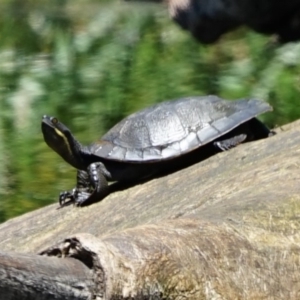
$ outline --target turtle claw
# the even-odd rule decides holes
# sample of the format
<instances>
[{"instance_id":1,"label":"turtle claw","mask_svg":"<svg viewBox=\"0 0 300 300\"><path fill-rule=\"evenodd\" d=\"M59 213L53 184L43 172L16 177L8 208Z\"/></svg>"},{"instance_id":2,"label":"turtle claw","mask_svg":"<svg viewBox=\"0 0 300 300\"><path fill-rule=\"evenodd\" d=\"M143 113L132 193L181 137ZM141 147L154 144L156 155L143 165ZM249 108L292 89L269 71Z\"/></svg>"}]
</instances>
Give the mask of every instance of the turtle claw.
<instances>
[{"instance_id":1,"label":"turtle claw","mask_svg":"<svg viewBox=\"0 0 300 300\"><path fill-rule=\"evenodd\" d=\"M73 204L76 206L81 206L88 200L91 195L90 193L82 191L78 191L75 187L73 190L69 191L64 191L60 193L59 197L59 201L60 207L69 206L67 205Z\"/></svg>"},{"instance_id":2,"label":"turtle claw","mask_svg":"<svg viewBox=\"0 0 300 300\"><path fill-rule=\"evenodd\" d=\"M71 192L69 191L64 191L60 193L59 197L59 201L60 207L63 207L75 202L75 190L74 188Z\"/></svg>"}]
</instances>

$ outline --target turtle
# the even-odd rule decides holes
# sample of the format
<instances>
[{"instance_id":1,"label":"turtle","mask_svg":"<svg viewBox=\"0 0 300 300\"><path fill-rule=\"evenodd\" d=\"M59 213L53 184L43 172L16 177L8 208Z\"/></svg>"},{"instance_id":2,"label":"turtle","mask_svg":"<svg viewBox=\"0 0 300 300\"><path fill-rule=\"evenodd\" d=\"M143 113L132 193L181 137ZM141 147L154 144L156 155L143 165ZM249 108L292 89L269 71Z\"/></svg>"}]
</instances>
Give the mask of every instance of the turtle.
<instances>
[{"instance_id":1,"label":"turtle","mask_svg":"<svg viewBox=\"0 0 300 300\"><path fill-rule=\"evenodd\" d=\"M127 182L133 182L150 178L175 166L184 164L191 157L197 157L200 161L206 148L212 154L230 149L242 143L267 137L273 134L271 130L255 117L273 109L267 102L252 98L246 98L233 101L226 100L214 95L188 97L162 102L129 115L114 126L97 141L87 146L81 145L75 138L69 129L55 117L44 115L41 122L42 131L46 144L61 156L68 163L77 169L77 182L76 187L69 191L61 192L59 198L60 206L72 203L79 207L101 200L109 194L108 181Z\"/></svg>"}]
</instances>

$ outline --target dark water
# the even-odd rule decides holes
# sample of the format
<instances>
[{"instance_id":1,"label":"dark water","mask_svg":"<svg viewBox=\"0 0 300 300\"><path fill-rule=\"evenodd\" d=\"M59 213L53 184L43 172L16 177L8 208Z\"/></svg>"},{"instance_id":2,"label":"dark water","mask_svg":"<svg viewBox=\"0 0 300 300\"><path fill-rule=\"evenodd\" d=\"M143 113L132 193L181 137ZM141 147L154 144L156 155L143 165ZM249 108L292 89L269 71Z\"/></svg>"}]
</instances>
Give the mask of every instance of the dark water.
<instances>
[{"instance_id":1,"label":"dark water","mask_svg":"<svg viewBox=\"0 0 300 300\"><path fill-rule=\"evenodd\" d=\"M83 143L89 143L100 137L105 131L122 118L132 112L159 101L193 95L217 94L222 97L232 99L252 96L265 99L275 107L274 112L265 116L264 120L271 126L280 125L300 117L299 94L300 44L274 45L270 39L243 29L228 35L217 44L209 47L197 44L188 33L182 31L168 19L167 12L163 6L130 4L117 2L93 1L20 1L13 0L0 4L0 217L0 221L47 204L57 201L58 191L72 188L75 182L75 171L45 145L40 128L41 117L45 114L56 116L72 129L77 138Z\"/></svg>"}]
</instances>

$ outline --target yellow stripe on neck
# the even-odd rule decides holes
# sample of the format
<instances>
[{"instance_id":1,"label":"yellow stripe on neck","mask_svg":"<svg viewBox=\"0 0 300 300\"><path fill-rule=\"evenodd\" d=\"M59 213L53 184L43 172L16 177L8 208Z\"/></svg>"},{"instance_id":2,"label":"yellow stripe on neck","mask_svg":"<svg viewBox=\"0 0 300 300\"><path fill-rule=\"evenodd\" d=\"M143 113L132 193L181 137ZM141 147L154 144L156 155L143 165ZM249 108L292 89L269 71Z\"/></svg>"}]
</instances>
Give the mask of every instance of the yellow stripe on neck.
<instances>
[{"instance_id":1,"label":"yellow stripe on neck","mask_svg":"<svg viewBox=\"0 0 300 300\"><path fill-rule=\"evenodd\" d=\"M59 130L55 128L54 127L56 134L57 132L57 135L61 136L64 140L64 141L67 146L68 151L70 155L73 155L73 153L70 146L69 142L65 135Z\"/></svg>"}]
</instances>

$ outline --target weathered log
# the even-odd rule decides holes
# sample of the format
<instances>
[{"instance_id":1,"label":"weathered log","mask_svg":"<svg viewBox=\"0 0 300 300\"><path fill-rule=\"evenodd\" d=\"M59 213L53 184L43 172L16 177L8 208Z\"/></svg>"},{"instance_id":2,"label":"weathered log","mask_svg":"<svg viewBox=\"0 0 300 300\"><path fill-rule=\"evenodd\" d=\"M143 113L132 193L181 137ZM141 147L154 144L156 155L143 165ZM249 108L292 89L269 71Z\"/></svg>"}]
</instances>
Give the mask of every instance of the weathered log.
<instances>
[{"instance_id":1,"label":"weathered log","mask_svg":"<svg viewBox=\"0 0 300 300\"><path fill-rule=\"evenodd\" d=\"M84 260L88 257L93 261L92 265L99 278L99 286L98 293L93 296L100 299L131 299L135 300L150 299L222 299L255 299L266 298L295 299L299 297L300 282L296 279L300 276L300 261L294 258L299 258L300 247L295 245L293 250L286 248L284 253L278 248L259 249L242 234L230 226L219 226L197 220L181 219L153 225L146 225L116 233L100 239L88 234L80 234L42 252L46 255L53 255L58 256L62 254Z\"/></svg>"},{"instance_id":2,"label":"weathered log","mask_svg":"<svg viewBox=\"0 0 300 300\"><path fill-rule=\"evenodd\" d=\"M88 267L79 261L72 258L60 259L53 257L43 257L32 254L6 253L0 252L0 299L11 300L23 299L38 300L59 299L63 300L70 299L87 300L93 293L95 288L95 284L93 280L93 274Z\"/></svg>"},{"instance_id":3,"label":"weathered log","mask_svg":"<svg viewBox=\"0 0 300 300\"><path fill-rule=\"evenodd\" d=\"M300 248L299 223L300 207L300 171L299 167L300 121L280 129L277 135L268 139L242 145L232 150L217 155L181 171L111 194L101 202L82 208L68 206L61 209L55 204L8 221L0 226L0 246L3 251L29 252L52 256L76 258L89 267L93 274L96 286L92 296L101 299L183 299L211 299L215 298L238 299L271 299L276 297L284 299L300 299Z\"/></svg>"}]
</instances>

